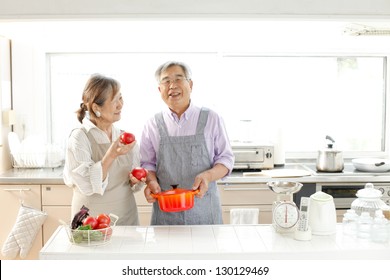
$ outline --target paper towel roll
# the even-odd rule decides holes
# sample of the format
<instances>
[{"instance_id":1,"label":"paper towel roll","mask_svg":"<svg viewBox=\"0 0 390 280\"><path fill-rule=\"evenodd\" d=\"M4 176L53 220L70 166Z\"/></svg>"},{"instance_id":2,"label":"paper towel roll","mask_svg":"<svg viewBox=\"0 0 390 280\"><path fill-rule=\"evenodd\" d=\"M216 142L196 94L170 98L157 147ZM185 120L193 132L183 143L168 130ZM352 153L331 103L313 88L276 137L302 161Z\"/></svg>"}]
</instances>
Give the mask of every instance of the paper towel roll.
<instances>
[{"instance_id":1,"label":"paper towel roll","mask_svg":"<svg viewBox=\"0 0 390 280\"><path fill-rule=\"evenodd\" d=\"M283 166L285 163L285 159L284 140L284 135L283 128L279 127L276 132L276 135L274 143L274 165L277 166Z\"/></svg>"}]
</instances>

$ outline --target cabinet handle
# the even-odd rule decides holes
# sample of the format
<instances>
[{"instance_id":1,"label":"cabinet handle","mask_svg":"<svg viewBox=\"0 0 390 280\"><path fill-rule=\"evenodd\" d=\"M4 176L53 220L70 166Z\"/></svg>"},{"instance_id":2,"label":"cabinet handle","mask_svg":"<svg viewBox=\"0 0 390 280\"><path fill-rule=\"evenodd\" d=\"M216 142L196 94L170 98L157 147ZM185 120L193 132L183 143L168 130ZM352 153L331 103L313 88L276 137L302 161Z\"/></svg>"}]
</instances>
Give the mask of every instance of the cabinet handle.
<instances>
[{"instance_id":1,"label":"cabinet handle","mask_svg":"<svg viewBox=\"0 0 390 280\"><path fill-rule=\"evenodd\" d=\"M262 188L263 187L250 188L240 187L224 187L223 190L228 191L254 191L252 190L261 191L266 191L271 190L267 187L268 188L264 187Z\"/></svg>"},{"instance_id":2,"label":"cabinet handle","mask_svg":"<svg viewBox=\"0 0 390 280\"><path fill-rule=\"evenodd\" d=\"M31 191L31 189L29 188L21 188L9 189L7 188L2 190L7 191L19 191L17 192L26 191Z\"/></svg>"}]
</instances>

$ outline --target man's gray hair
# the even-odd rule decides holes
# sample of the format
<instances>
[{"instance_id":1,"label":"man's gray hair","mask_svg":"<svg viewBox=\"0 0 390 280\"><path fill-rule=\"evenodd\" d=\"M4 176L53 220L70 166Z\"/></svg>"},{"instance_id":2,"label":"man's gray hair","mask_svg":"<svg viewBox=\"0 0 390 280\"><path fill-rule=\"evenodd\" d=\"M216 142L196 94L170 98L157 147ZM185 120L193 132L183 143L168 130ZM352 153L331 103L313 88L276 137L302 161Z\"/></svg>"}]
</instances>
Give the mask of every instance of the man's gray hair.
<instances>
[{"instance_id":1,"label":"man's gray hair","mask_svg":"<svg viewBox=\"0 0 390 280\"><path fill-rule=\"evenodd\" d=\"M182 62L174 61L168 61L158 67L155 73L155 77L158 83L160 80L161 73L165 71L169 68L173 66L178 66L182 68L186 78L190 80L191 80L191 76L192 74L190 69L189 66Z\"/></svg>"}]
</instances>

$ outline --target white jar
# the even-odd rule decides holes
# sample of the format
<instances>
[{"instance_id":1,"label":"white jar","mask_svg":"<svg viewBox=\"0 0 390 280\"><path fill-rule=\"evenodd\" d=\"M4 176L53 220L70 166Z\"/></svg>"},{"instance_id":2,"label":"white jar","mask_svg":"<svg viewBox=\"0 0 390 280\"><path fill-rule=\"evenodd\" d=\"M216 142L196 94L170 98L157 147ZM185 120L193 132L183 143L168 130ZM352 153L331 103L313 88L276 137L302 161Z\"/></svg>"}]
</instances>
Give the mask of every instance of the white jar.
<instances>
[{"instance_id":1,"label":"white jar","mask_svg":"<svg viewBox=\"0 0 390 280\"><path fill-rule=\"evenodd\" d=\"M362 212L358 220L357 236L360 238L365 239L371 239L371 231L373 222L373 218L371 217L369 212Z\"/></svg>"},{"instance_id":2,"label":"white jar","mask_svg":"<svg viewBox=\"0 0 390 280\"><path fill-rule=\"evenodd\" d=\"M389 239L388 225L388 221L384 216L382 212L382 210L377 210L375 214L374 222L373 222L371 234L371 239L373 242L384 243L388 241Z\"/></svg>"},{"instance_id":3,"label":"white jar","mask_svg":"<svg viewBox=\"0 0 390 280\"><path fill-rule=\"evenodd\" d=\"M343 220L342 219L343 232L345 235L356 236L357 232L357 225L359 216L356 214L355 210L351 209L348 209L346 213L344 213Z\"/></svg>"}]
</instances>

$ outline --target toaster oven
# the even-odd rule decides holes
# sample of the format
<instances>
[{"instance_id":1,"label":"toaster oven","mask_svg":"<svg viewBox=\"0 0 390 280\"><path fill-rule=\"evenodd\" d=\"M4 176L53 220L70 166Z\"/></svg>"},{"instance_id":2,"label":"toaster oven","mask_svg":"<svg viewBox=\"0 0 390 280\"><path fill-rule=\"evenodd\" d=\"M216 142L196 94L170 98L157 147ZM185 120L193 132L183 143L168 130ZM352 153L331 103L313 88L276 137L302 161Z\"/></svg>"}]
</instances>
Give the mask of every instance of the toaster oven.
<instances>
[{"instance_id":1,"label":"toaster oven","mask_svg":"<svg viewBox=\"0 0 390 280\"><path fill-rule=\"evenodd\" d=\"M234 170L249 170L256 169L254 170L270 169L274 168L274 147L271 145L263 145L255 144L251 142L245 143L232 143L232 147L233 153L235 157Z\"/></svg>"}]
</instances>

